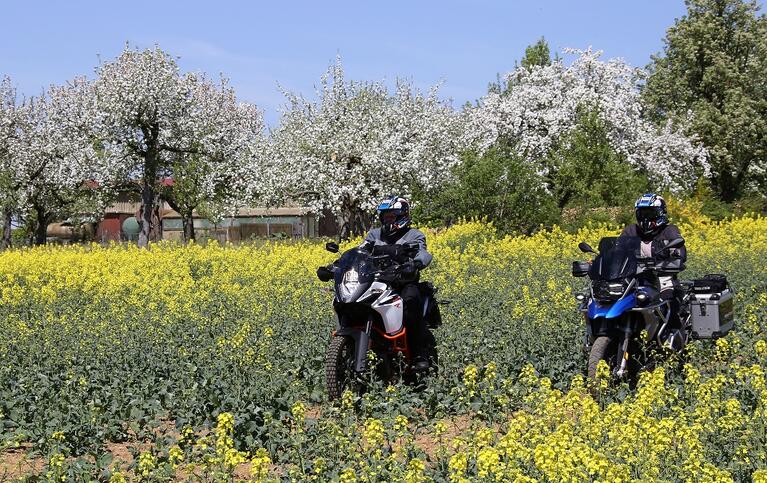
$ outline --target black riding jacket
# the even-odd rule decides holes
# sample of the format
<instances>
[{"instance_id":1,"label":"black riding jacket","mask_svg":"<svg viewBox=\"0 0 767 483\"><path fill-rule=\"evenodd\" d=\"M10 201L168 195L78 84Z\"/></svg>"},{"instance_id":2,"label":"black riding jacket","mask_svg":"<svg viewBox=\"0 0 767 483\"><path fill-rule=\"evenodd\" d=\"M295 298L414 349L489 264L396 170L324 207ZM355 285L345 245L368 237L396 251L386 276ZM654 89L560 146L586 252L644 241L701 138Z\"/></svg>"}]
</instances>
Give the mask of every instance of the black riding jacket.
<instances>
[{"instance_id":1,"label":"black riding jacket","mask_svg":"<svg viewBox=\"0 0 767 483\"><path fill-rule=\"evenodd\" d=\"M680 247L664 250L665 246L671 241L679 238L683 238L677 226L672 224L665 225L657 234L648 236L641 233L636 223L625 227L620 236L639 237L645 243L651 243L651 254L656 257L656 265L661 271L671 274L680 272L685 269L687 254L684 244Z\"/></svg>"}]
</instances>

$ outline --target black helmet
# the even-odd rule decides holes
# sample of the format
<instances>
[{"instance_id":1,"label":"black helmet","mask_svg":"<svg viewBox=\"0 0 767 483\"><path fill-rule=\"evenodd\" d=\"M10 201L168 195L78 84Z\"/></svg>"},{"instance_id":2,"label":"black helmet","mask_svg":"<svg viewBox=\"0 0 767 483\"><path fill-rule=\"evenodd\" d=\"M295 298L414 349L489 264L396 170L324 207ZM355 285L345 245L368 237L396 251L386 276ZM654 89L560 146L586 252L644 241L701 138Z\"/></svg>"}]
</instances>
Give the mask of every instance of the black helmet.
<instances>
[{"instance_id":1,"label":"black helmet","mask_svg":"<svg viewBox=\"0 0 767 483\"><path fill-rule=\"evenodd\" d=\"M653 193L646 193L635 202L635 212L637 221L637 225L642 235L653 235L658 233L664 226L668 224L668 215L665 200L660 196Z\"/></svg>"},{"instance_id":2,"label":"black helmet","mask_svg":"<svg viewBox=\"0 0 767 483\"><path fill-rule=\"evenodd\" d=\"M382 201L377 208L382 234L386 236L390 236L398 233L399 231L407 229L411 223L410 210L410 203L405 198L397 196L392 196Z\"/></svg>"}]
</instances>

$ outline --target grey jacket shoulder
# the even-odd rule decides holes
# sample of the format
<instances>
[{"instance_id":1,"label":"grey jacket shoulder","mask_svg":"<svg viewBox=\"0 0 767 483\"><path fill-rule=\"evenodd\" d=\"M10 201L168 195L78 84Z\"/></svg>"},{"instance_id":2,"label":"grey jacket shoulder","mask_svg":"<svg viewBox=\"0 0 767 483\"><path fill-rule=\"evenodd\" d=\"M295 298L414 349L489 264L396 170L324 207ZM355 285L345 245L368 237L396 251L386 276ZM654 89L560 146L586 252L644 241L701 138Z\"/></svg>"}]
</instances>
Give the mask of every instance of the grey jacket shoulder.
<instances>
[{"instance_id":1,"label":"grey jacket shoulder","mask_svg":"<svg viewBox=\"0 0 767 483\"><path fill-rule=\"evenodd\" d=\"M426 238L424 233L417 229L411 228L403 235L398 243L410 243L420 241L426 242Z\"/></svg>"},{"instance_id":2,"label":"grey jacket shoulder","mask_svg":"<svg viewBox=\"0 0 767 483\"><path fill-rule=\"evenodd\" d=\"M367 242L372 242L381 241L381 229L379 228L372 228L368 233L364 241Z\"/></svg>"}]
</instances>

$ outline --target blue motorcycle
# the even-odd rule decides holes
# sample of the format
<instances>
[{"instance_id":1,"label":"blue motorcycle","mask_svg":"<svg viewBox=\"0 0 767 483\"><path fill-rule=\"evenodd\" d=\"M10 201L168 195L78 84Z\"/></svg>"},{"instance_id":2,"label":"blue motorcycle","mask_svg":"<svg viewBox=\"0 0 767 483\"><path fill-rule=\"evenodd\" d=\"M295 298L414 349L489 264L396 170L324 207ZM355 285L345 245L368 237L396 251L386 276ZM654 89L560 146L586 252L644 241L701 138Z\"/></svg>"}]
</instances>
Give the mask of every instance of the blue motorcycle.
<instances>
[{"instance_id":1,"label":"blue motorcycle","mask_svg":"<svg viewBox=\"0 0 767 483\"><path fill-rule=\"evenodd\" d=\"M650 257L641 257L641 239L637 237L607 237L600 240L598 253L583 241L578 246L582 252L597 255L591 262L573 262L572 273L575 277L590 277L588 291L575 295L586 324L586 347L589 352L588 367L588 378L596 378L598 363L604 360L615 378L635 381L638 373L648 362L648 349L664 347L676 352L682 352L690 339L691 331L690 302L693 298L692 283L675 281L669 274L681 268L679 263L674 266L673 249L683 246L684 242L682 238L669 241ZM678 298L679 306L675 314L672 310L673 298L662 298L661 291L669 282L684 294Z\"/></svg>"}]
</instances>

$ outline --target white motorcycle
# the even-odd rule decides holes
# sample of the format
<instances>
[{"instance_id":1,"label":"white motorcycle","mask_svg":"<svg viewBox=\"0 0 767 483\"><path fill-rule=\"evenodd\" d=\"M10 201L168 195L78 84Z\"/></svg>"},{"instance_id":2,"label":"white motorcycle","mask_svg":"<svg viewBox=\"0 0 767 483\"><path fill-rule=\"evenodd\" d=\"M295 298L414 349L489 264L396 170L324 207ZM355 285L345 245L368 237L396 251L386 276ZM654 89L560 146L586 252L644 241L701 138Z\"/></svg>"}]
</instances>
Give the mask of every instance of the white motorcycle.
<instances>
[{"instance_id":1,"label":"white motorcycle","mask_svg":"<svg viewBox=\"0 0 767 483\"><path fill-rule=\"evenodd\" d=\"M316 273L322 281L334 280L334 309L338 318L338 327L332 334L325 360L326 380L328 395L331 400L339 398L346 388L362 389L364 385L362 375L368 370L368 351L375 353L378 364L376 368L376 375L387 382L401 374L406 380L415 380L416 374L412 367L413 354L408 344L406 327L403 319L404 303L396 288L398 283L411 281L402 270L402 263L412 258L418 250L418 245L391 245L382 247L358 247L347 251L330 267L320 267ZM439 307L434 295L436 291L430 283L422 282L418 284L424 299L423 313L425 322L430 330L442 324ZM426 349L431 367L436 370L438 359L435 339L432 332L427 329ZM338 253L338 244L328 243L325 248L334 253Z\"/></svg>"}]
</instances>

